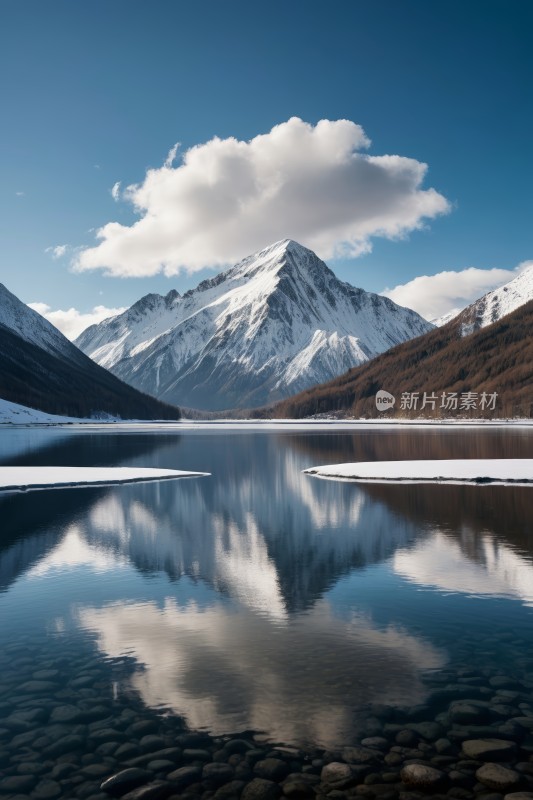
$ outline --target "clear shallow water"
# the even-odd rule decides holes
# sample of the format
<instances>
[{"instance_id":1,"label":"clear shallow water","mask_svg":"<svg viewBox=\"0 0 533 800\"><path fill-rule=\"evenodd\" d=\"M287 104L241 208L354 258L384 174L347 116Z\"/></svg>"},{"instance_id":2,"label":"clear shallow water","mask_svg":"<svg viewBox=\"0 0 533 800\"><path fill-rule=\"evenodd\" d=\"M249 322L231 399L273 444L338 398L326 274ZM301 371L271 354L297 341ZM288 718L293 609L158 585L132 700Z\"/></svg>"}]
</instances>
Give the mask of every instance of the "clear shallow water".
<instances>
[{"instance_id":1,"label":"clear shallow water","mask_svg":"<svg viewBox=\"0 0 533 800\"><path fill-rule=\"evenodd\" d=\"M340 747L375 731L383 707L409 710L430 702L436 687L504 676L501 686L533 687L533 490L528 487L395 485L360 485L317 480L300 472L317 464L351 460L478 457L533 457L533 434L525 430L406 429L328 433L189 431L181 433L130 433L19 429L0 431L0 464L159 466L208 471L212 477L171 482L0 495L0 716L12 719L23 712L41 710L27 725L0 727L0 741L27 734L32 759L62 716L56 708L67 705L80 711L64 724L80 728L95 749L103 743L90 732L101 718L112 729L124 729L125 721L163 714L178 725L219 735L247 730L262 731L269 740L302 746Z\"/></svg>"}]
</instances>

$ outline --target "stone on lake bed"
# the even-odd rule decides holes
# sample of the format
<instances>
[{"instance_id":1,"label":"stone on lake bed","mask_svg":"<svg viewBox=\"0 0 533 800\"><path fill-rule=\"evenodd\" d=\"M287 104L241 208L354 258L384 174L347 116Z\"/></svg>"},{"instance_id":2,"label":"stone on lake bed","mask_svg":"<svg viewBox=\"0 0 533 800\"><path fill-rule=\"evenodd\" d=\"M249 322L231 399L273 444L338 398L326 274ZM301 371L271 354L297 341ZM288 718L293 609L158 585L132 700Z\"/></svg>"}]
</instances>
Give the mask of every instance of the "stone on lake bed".
<instances>
[{"instance_id":1,"label":"stone on lake bed","mask_svg":"<svg viewBox=\"0 0 533 800\"><path fill-rule=\"evenodd\" d=\"M402 769L400 773L401 780L405 785L413 788L430 789L437 787L444 781L445 777L444 773L432 767L421 764L409 764Z\"/></svg>"},{"instance_id":2,"label":"stone on lake bed","mask_svg":"<svg viewBox=\"0 0 533 800\"><path fill-rule=\"evenodd\" d=\"M349 764L341 762L331 762L323 767L321 773L321 782L327 784L333 788L343 788L353 781L353 770Z\"/></svg>"},{"instance_id":3,"label":"stone on lake bed","mask_svg":"<svg viewBox=\"0 0 533 800\"><path fill-rule=\"evenodd\" d=\"M82 749L86 743L82 736L74 734L69 734L60 738L44 749L44 756L52 758L57 758L67 753L70 753Z\"/></svg>"},{"instance_id":4,"label":"stone on lake bed","mask_svg":"<svg viewBox=\"0 0 533 800\"><path fill-rule=\"evenodd\" d=\"M515 723L521 727L526 729L533 733L533 716L523 716L521 717L514 717L509 720L510 723Z\"/></svg>"},{"instance_id":5,"label":"stone on lake bed","mask_svg":"<svg viewBox=\"0 0 533 800\"><path fill-rule=\"evenodd\" d=\"M71 724L79 722L83 719L83 714L77 706L67 704L65 705L56 706L52 711L50 717L50 722L55 723L62 723Z\"/></svg>"},{"instance_id":6,"label":"stone on lake bed","mask_svg":"<svg viewBox=\"0 0 533 800\"><path fill-rule=\"evenodd\" d=\"M241 796L241 800L276 800L281 794L281 788L277 783L261 778L255 778L247 784L244 789Z\"/></svg>"},{"instance_id":7,"label":"stone on lake bed","mask_svg":"<svg viewBox=\"0 0 533 800\"><path fill-rule=\"evenodd\" d=\"M0 792L10 794L30 792L38 779L32 775L18 775L16 776L9 776L0 780Z\"/></svg>"},{"instance_id":8,"label":"stone on lake bed","mask_svg":"<svg viewBox=\"0 0 533 800\"><path fill-rule=\"evenodd\" d=\"M54 682L42 680L31 680L24 683L18 687L18 691L19 691L25 694L37 694L52 693L58 690L58 684Z\"/></svg>"},{"instance_id":9,"label":"stone on lake bed","mask_svg":"<svg viewBox=\"0 0 533 800\"><path fill-rule=\"evenodd\" d=\"M216 791L214 796L216 800L234 800L234 798L239 798L246 784L245 781L234 780L225 784Z\"/></svg>"},{"instance_id":10,"label":"stone on lake bed","mask_svg":"<svg viewBox=\"0 0 533 800\"><path fill-rule=\"evenodd\" d=\"M243 754L254 749L254 745L248 741L242 738L240 739L232 739L226 742L223 747L223 750L230 755L233 754Z\"/></svg>"},{"instance_id":11,"label":"stone on lake bed","mask_svg":"<svg viewBox=\"0 0 533 800\"><path fill-rule=\"evenodd\" d=\"M156 759L149 762L147 765L148 770L155 773L160 772L167 772L174 769L176 765L174 761L171 761L167 759Z\"/></svg>"},{"instance_id":12,"label":"stone on lake bed","mask_svg":"<svg viewBox=\"0 0 533 800\"><path fill-rule=\"evenodd\" d=\"M504 800L533 800L533 792L520 791L516 792L508 793L504 796Z\"/></svg>"},{"instance_id":13,"label":"stone on lake bed","mask_svg":"<svg viewBox=\"0 0 533 800\"><path fill-rule=\"evenodd\" d=\"M423 738L430 741L434 741L443 736L445 732L443 728L439 723L432 721L424 721L417 723L411 723L406 726L408 729L413 731Z\"/></svg>"},{"instance_id":14,"label":"stone on lake bed","mask_svg":"<svg viewBox=\"0 0 533 800\"><path fill-rule=\"evenodd\" d=\"M154 782L134 789L123 796L122 800L159 800L170 796L173 790L168 783L162 782Z\"/></svg>"},{"instance_id":15,"label":"stone on lake bed","mask_svg":"<svg viewBox=\"0 0 533 800\"><path fill-rule=\"evenodd\" d=\"M381 757L381 753L374 749L363 747L345 747L342 751L342 757L347 763L360 764L366 764L374 762Z\"/></svg>"},{"instance_id":16,"label":"stone on lake bed","mask_svg":"<svg viewBox=\"0 0 533 800\"><path fill-rule=\"evenodd\" d=\"M452 722L456 722L460 724L478 723L482 723L490 719L490 710L487 704L482 701L458 701L450 704L449 715Z\"/></svg>"},{"instance_id":17,"label":"stone on lake bed","mask_svg":"<svg viewBox=\"0 0 533 800\"><path fill-rule=\"evenodd\" d=\"M187 748L183 750L183 756L184 760L189 761L202 761L209 762L211 759L211 755L209 751L204 749L196 748Z\"/></svg>"},{"instance_id":18,"label":"stone on lake bed","mask_svg":"<svg viewBox=\"0 0 533 800\"><path fill-rule=\"evenodd\" d=\"M486 763L476 771L476 777L479 782L491 789L499 791L503 791L517 787L520 782L520 774L499 764L491 763Z\"/></svg>"},{"instance_id":19,"label":"stone on lake bed","mask_svg":"<svg viewBox=\"0 0 533 800\"><path fill-rule=\"evenodd\" d=\"M378 736L371 737L367 737L361 741L361 745L366 748L372 748L380 750L388 748L389 744L388 740L386 738Z\"/></svg>"},{"instance_id":20,"label":"stone on lake bed","mask_svg":"<svg viewBox=\"0 0 533 800\"><path fill-rule=\"evenodd\" d=\"M54 780L44 779L32 790L32 798L36 798L36 800L52 800L58 797L62 794L62 788L60 784Z\"/></svg>"},{"instance_id":21,"label":"stone on lake bed","mask_svg":"<svg viewBox=\"0 0 533 800\"><path fill-rule=\"evenodd\" d=\"M219 787L226 783L230 782L234 777L234 770L229 764L221 763L208 763L203 767L202 774L202 780L208 781L213 787Z\"/></svg>"},{"instance_id":22,"label":"stone on lake bed","mask_svg":"<svg viewBox=\"0 0 533 800\"><path fill-rule=\"evenodd\" d=\"M175 770L167 775L167 779L173 783L178 791L196 782L200 781L202 772L201 769L195 766L186 766Z\"/></svg>"},{"instance_id":23,"label":"stone on lake bed","mask_svg":"<svg viewBox=\"0 0 533 800\"><path fill-rule=\"evenodd\" d=\"M254 767L254 772L258 777L279 782L283 780L290 772L290 768L288 764L281 759L271 757L257 761Z\"/></svg>"},{"instance_id":24,"label":"stone on lake bed","mask_svg":"<svg viewBox=\"0 0 533 800\"><path fill-rule=\"evenodd\" d=\"M159 736L152 734L148 734L143 736L140 740L139 744L143 752L152 752L166 748L166 741Z\"/></svg>"},{"instance_id":25,"label":"stone on lake bed","mask_svg":"<svg viewBox=\"0 0 533 800\"><path fill-rule=\"evenodd\" d=\"M147 783L153 778L153 774L146 770L134 767L131 767L120 771L111 776L100 785L101 790L114 796L119 797L139 786Z\"/></svg>"},{"instance_id":26,"label":"stone on lake bed","mask_svg":"<svg viewBox=\"0 0 533 800\"><path fill-rule=\"evenodd\" d=\"M504 761L513 756L516 751L516 746L513 742L506 740L485 738L483 739L472 739L463 741L462 748L465 755L474 760L488 761L499 760Z\"/></svg>"}]
</instances>

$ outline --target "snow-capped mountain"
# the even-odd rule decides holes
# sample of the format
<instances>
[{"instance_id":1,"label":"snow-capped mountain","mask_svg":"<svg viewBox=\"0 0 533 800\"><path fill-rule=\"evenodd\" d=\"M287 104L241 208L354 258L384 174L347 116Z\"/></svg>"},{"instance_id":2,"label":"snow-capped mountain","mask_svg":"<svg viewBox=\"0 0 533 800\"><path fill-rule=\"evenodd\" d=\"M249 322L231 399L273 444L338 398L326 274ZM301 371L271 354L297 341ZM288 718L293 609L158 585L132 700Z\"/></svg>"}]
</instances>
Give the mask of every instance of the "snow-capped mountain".
<instances>
[{"instance_id":1,"label":"snow-capped mountain","mask_svg":"<svg viewBox=\"0 0 533 800\"><path fill-rule=\"evenodd\" d=\"M78 360L80 355L78 351L56 327L38 313L23 303L0 282L0 324L8 328L27 342L38 346L55 356L71 359Z\"/></svg>"},{"instance_id":2,"label":"snow-capped mountain","mask_svg":"<svg viewBox=\"0 0 533 800\"><path fill-rule=\"evenodd\" d=\"M291 240L283 240L247 258L231 268L180 296L175 290L164 296L149 294L122 314L90 327L79 336L75 343L96 361L130 384L165 401L195 408L215 410L252 407L280 399L312 385L332 378L401 342L427 332L433 326L413 311L400 307L388 299L353 287L337 279L333 272L311 251Z\"/></svg>"},{"instance_id":3,"label":"snow-capped mountain","mask_svg":"<svg viewBox=\"0 0 533 800\"><path fill-rule=\"evenodd\" d=\"M531 264L507 284L489 292L462 310L453 312L431 322L438 328L453 319L459 320L462 326L461 331L463 336L468 335L497 321L526 303L533 299L533 264Z\"/></svg>"}]
</instances>

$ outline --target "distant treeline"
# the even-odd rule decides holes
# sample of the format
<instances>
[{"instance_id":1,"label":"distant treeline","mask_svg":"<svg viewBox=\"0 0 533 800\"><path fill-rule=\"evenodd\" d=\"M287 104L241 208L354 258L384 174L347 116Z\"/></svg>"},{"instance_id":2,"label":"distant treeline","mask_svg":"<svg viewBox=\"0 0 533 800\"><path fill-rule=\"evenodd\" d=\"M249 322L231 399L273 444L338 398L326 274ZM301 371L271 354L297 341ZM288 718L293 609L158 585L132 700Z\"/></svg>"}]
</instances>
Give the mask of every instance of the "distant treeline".
<instances>
[{"instance_id":1,"label":"distant treeline","mask_svg":"<svg viewBox=\"0 0 533 800\"><path fill-rule=\"evenodd\" d=\"M353 368L336 379L309 389L269 407L253 411L255 417L301 418L340 411L359 418L392 417L400 416L438 418L442 417L491 418L533 417L533 300L499 321L468 336L461 336L461 319L456 319L444 326L393 348L360 367ZM440 407L442 392L462 394L467 392L497 394L495 408L477 408L452 410ZM376 408L375 395L382 388L396 397L396 403L392 411L381 412ZM400 401L403 393L419 393L417 409L400 409ZM439 399L434 410L430 407L419 410L424 392L435 394Z\"/></svg>"}]
</instances>

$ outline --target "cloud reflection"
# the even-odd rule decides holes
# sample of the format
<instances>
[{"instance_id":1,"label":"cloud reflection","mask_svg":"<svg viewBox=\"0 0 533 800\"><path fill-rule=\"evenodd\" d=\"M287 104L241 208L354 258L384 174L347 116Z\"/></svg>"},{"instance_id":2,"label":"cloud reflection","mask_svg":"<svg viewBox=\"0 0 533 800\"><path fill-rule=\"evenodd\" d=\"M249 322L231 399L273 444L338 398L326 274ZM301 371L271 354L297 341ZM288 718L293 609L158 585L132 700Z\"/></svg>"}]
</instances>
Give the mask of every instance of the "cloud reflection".
<instances>
[{"instance_id":1,"label":"cloud reflection","mask_svg":"<svg viewBox=\"0 0 533 800\"><path fill-rule=\"evenodd\" d=\"M220 606L201 608L191 602L181 606L172 598L166 598L162 607L153 602L79 609L79 625L96 637L98 647L108 657L127 655L135 658L139 666L131 682L148 705L182 714L193 729L205 728L216 734L247 729L267 730L272 739L287 742L318 742L327 747L351 740L358 726L354 711L361 708L362 701L408 705L422 702L426 692L419 678L420 670L441 667L445 658L432 645L393 625L378 629L369 619L355 615L348 622L337 618L325 600L318 603L312 611L277 625L266 617Z\"/></svg>"},{"instance_id":2,"label":"cloud reflection","mask_svg":"<svg viewBox=\"0 0 533 800\"><path fill-rule=\"evenodd\" d=\"M437 530L426 539L419 541L410 549L399 549L393 557L393 570L405 579L422 586L432 587L442 591L489 597L505 597L519 599L526 605L533 606L533 564L520 554L488 532L477 535L475 548L476 560L473 559L465 541L465 530L459 540ZM471 533L468 540L475 536Z\"/></svg>"}]
</instances>

